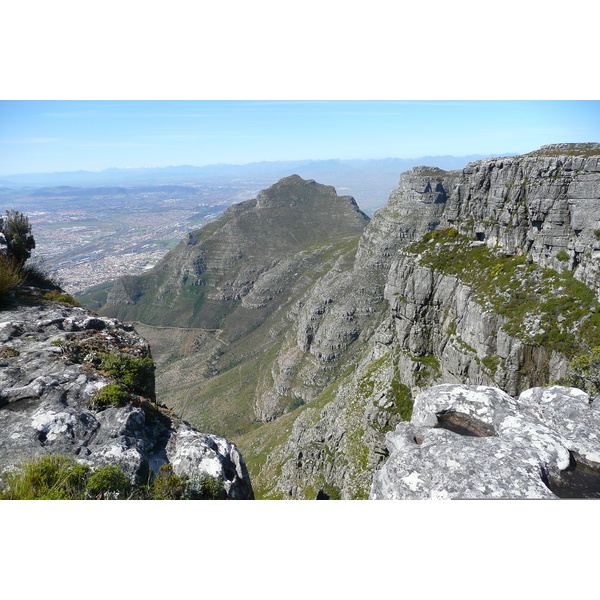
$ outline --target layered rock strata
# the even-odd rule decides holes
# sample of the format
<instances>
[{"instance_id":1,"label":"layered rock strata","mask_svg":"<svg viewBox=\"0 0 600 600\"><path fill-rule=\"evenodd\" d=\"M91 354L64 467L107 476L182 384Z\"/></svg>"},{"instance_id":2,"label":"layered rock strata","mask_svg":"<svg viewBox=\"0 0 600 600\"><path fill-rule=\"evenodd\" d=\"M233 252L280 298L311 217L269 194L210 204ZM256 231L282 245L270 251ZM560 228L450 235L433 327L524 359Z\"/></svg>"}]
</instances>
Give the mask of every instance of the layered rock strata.
<instances>
[{"instance_id":1,"label":"layered rock strata","mask_svg":"<svg viewBox=\"0 0 600 600\"><path fill-rule=\"evenodd\" d=\"M351 196L338 196L334 188L292 175L281 180L266 190L260 192L256 198L229 207L219 219L190 234L144 276L121 278L109 291L102 313L125 320L138 320L146 324L214 329L220 327L223 321L241 305L245 308L259 310L256 317L262 320L274 309L293 283L294 272L302 271L306 251L333 244L361 234L368 221Z\"/></svg>"},{"instance_id":2,"label":"layered rock strata","mask_svg":"<svg viewBox=\"0 0 600 600\"><path fill-rule=\"evenodd\" d=\"M528 259L543 267L573 270L576 277L600 294L600 282L598 262L600 255L600 189L600 144L558 144L545 146L532 153L515 157L487 159L468 164L462 171L450 196L440 227L452 226L473 238L483 241L489 248L497 248L509 255L526 255Z\"/></svg>"},{"instance_id":3,"label":"layered rock strata","mask_svg":"<svg viewBox=\"0 0 600 600\"><path fill-rule=\"evenodd\" d=\"M288 359L275 364L273 380L285 376L289 382L303 380L322 384L306 397L315 404L301 408L286 441L271 452L263 472L281 472L271 494L294 498L310 497L327 485L343 498L364 497L364 485L386 458L385 433L409 414L404 408L407 387L413 398L423 389L437 383L495 385L514 397L530 387L544 385L564 377L571 359L600 343L596 275L600 225L600 144L551 146L526 156L479 161L460 171L447 173L421 167L403 175L387 206L376 213L363 234L355 259L342 269L323 278L308 294L291 318L295 337L289 336L285 355L304 367L295 371ZM577 261L570 261L570 248L583 248ZM336 336L354 327L344 346ZM331 373L327 380L318 374Z\"/></svg>"}]
</instances>

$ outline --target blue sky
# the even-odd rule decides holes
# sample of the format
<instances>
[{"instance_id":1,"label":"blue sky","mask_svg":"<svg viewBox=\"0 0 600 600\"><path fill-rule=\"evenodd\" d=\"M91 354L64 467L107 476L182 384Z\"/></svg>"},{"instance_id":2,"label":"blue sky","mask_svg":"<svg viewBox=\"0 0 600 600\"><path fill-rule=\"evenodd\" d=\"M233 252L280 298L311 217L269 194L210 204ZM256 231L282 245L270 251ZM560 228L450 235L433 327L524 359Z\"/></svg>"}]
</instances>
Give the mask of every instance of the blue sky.
<instances>
[{"instance_id":1,"label":"blue sky","mask_svg":"<svg viewBox=\"0 0 600 600\"><path fill-rule=\"evenodd\" d=\"M525 153L547 143L600 141L600 101L490 101L307 101L192 101L168 101L0 100L0 175L23 173L83 170L97 171L111 167L137 167L226 163L242 164L261 160L293 160L298 159L416 157L431 155L452 155Z\"/></svg>"}]
</instances>

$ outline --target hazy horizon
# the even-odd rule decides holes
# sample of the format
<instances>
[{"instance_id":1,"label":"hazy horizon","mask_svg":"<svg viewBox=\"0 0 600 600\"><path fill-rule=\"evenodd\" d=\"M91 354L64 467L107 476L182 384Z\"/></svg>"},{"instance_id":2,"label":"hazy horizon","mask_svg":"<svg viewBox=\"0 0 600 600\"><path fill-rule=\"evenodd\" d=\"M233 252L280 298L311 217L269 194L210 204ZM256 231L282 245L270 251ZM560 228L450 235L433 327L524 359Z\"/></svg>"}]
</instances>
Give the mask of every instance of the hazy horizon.
<instances>
[{"instance_id":1,"label":"hazy horizon","mask_svg":"<svg viewBox=\"0 0 600 600\"><path fill-rule=\"evenodd\" d=\"M370 101L346 100L272 100L164 100L115 101L65 100L1 100L0 105L0 176L81 171L99 172L111 168L161 168L176 166L242 165L266 161L411 159L426 156L453 156L523 154L550 143L571 142L592 142L600 140L600 101L511 100L507 101L478 100Z\"/></svg>"},{"instance_id":2,"label":"hazy horizon","mask_svg":"<svg viewBox=\"0 0 600 600\"><path fill-rule=\"evenodd\" d=\"M518 155L516 151L499 154L482 154L474 153L466 155L456 155L452 154L436 155L431 154L411 157L391 156L367 159L352 157L347 158L331 157L319 159L308 158L267 160L233 163L223 162L199 164L189 164L147 165L120 167L112 166L96 170L88 169L82 169L63 171L42 171L0 174L0 177L39 175L90 173L101 173L113 170L129 170L174 169L182 167L189 168L202 168L227 166L236 167L244 167L261 164L325 162L345 161L350 162L387 161L412 161L424 158L454 158L458 159L484 156L489 157Z\"/></svg>"}]
</instances>

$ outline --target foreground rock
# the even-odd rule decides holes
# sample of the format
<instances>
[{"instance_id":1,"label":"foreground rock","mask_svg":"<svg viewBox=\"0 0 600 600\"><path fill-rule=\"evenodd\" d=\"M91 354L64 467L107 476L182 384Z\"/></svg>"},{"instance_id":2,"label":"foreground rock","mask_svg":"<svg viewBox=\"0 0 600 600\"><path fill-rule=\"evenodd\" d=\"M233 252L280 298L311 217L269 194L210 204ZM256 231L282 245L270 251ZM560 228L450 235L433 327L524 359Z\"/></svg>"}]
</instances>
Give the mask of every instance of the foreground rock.
<instances>
[{"instance_id":1,"label":"foreground rock","mask_svg":"<svg viewBox=\"0 0 600 600\"><path fill-rule=\"evenodd\" d=\"M146 484L162 465L171 464L176 474L190 476L206 473L221 480L229 499L251 499L253 492L243 458L234 445L219 437L200 433L153 402L154 377L148 344L132 328L114 319L97 316L84 309L52 302L41 306L23 306L0 312L0 473L24 461L46 455L64 455L89 465L118 464L134 483ZM125 387L129 398L120 405L102 404L98 399L108 385Z\"/></svg>"},{"instance_id":2,"label":"foreground rock","mask_svg":"<svg viewBox=\"0 0 600 600\"><path fill-rule=\"evenodd\" d=\"M411 422L402 422L386 436L390 456L385 465L374 477L370 497L374 499L540 499L562 497L600 497L600 409L585 393L577 389L555 386L526 390L516 400L495 387L444 384L425 390L416 397Z\"/></svg>"}]
</instances>

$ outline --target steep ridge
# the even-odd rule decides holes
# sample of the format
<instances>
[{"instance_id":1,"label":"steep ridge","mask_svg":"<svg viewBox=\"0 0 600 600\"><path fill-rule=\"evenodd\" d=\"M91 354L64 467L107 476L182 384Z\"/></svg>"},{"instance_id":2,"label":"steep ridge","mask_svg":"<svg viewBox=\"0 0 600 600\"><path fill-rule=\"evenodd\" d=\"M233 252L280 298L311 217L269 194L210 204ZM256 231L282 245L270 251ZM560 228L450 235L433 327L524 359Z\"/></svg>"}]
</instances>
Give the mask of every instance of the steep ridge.
<instances>
[{"instance_id":1,"label":"steep ridge","mask_svg":"<svg viewBox=\"0 0 600 600\"><path fill-rule=\"evenodd\" d=\"M164 351L164 363L157 362L170 407L185 412L192 424L223 427L223 434L234 435L245 456L259 498L368 498L373 477L387 459L386 434L411 417L414 396L433 384L472 384L496 386L514 398L530 387L542 386L566 376L570 360L600 345L600 305L598 301L598 261L600 246L600 144L569 144L549 146L525 156L480 160L459 171L446 172L423 166L401 175L399 186L358 237L344 236L342 243L310 247L272 263L255 258L250 271L205 283L207 301L194 312L178 289L185 289L191 271L177 265L194 264L191 256L180 263L186 242L165 262L146 281L124 280L114 289L110 311L141 320L166 301L178 311L170 317L176 326L215 329L219 331L170 330L181 356ZM235 227L235 209L211 229L192 234L199 244L215 235L215 272L237 262L219 244L232 248L232 233L227 244L216 238ZM278 301L267 300L275 287L273 280L281 284ZM152 310L144 308L144 294L152 298ZM147 337L155 331L137 326ZM191 280L206 272L201 265ZM279 191L289 195L284 179ZM160 315L152 324L165 324ZM155 343L169 346L165 337ZM171 273L179 268L176 283ZM201 382L196 373L205 369Z\"/></svg>"},{"instance_id":2,"label":"steep ridge","mask_svg":"<svg viewBox=\"0 0 600 600\"><path fill-rule=\"evenodd\" d=\"M289 282L285 280L292 268L304 258L299 253L317 246L335 243L361 233L368 220L350 196L338 197L334 189L293 175L280 181L251 200L232 206L216 221L190 234L146 275L121 278L108 294L102 313L129 321L136 320L147 324L187 327L228 329L226 319L238 309L271 308L276 305L274 298L285 292ZM243 335L244 331L236 322L236 329L229 328L230 335ZM283 270L280 265L281 261L287 261Z\"/></svg>"},{"instance_id":3,"label":"steep ridge","mask_svg":"<svg viewBox=\"0 0 600 600\"><path fill-rule=\"evenodd\" d=\"M255 413L262 421L270 421L281 415L279 398L287 397L299 398L303 404L312 401L345 372L353 369L364 348L386 314L384 288L391 261L400 247L418 238L438 225L447 195L442 181L452 180L453 174L433 168L415 168L414 173L402 179L400 187L391 194L388 204L378 211L361 238L355 255L345 255L292 307L287 316L290 325L280 351L271 366L269 375L257 394Z\"/></svg>"},{"instance_id":4,"label":"steep ridge","mask_svg":"<svg viewBox=\"0 0 600 600\"><path fill-rule=\"evenodd\" d=\"M112 287L101 313L136 322L137 330L150 341L159 371L157 390L162 400L197 426L230 437L249 430L257 419L253 404L268 406L268 400L261 400L272 362L289 328L286 311L321 277L335 266L339 257L351 257L368 220L350 196L338 196L333 188L294 175L283 179L251 200L232 206L216 221L189 235L145 276L123 278ZM275 398L276 406L261 413L265 419L282 414L302 400L300 394L292 395L284 392Z\"/></svg>"}]
</instances>

